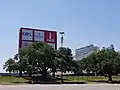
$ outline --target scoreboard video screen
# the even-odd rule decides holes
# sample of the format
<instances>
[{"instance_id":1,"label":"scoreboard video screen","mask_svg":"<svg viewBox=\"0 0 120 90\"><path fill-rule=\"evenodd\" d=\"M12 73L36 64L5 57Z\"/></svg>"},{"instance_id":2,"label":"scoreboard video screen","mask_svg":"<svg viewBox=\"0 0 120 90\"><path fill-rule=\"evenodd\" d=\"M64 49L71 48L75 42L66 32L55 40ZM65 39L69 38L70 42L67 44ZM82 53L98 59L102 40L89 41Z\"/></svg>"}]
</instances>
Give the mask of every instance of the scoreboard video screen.
<instances>
[{"instance_id":1,"label":"scoreboard video screen","mask_svg":"<svg viewBox=\"0 0 120 90\"><path fill-rule=\"evenodd\" d=\"M19 33L19 50L21 48L25 48L26 47L32 43L37 41L40 42L41 42L41 41L46 43L56 49L57 49L57 32L56 31L44 30L39 29L25 28L20 28Z\"/></svg>"}]
</instances>

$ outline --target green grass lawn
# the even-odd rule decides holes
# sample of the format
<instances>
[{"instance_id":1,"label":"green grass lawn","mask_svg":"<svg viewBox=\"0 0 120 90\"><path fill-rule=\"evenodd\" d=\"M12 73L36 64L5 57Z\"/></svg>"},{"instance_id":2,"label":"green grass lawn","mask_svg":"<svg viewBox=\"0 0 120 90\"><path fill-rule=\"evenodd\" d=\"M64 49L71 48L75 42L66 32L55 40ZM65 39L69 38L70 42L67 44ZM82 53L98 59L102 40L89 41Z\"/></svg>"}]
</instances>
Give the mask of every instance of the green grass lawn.
<instances>
[{"instance_id":1,"label":"green grass lawn","mask_svg":"<svg viewBox=\"0 0 120 90\"><path fill-rule=\"evenodd\" d=\"M96 83L107 83L108 79L107 77L101 76L63 76L64 80L64 82L84 82L92 84L91 83L93 84ZM0 84L5 85L20 84L26 84L31 81L29 80L31 79L27 79L20 77L6 76L5 76L0 76ZM119 81L120 84L120 76L113 76L113 81Z\"/></svg>"},{"instance_id":2,"label":"green grass lawn","mask_svg":"<svg viewBox=\"0 0 120 90\"><path fill-rule=\"evenodd\" d=\"M88 82L100 83L104 83L108 81L108 78L103 76L65 76L63 77L65 82L87 82L90 83ZM112 79L113 77L113 81L120 81L120 76L113 76Z\"/></svg>"},{"instance_id":3,"label":"green grass lawn","mask_svg":"<svg viewBox=\"0 0 120 90\"><path fill-rule=\"evenodd\" d=\"M28 84L26 83L30 81L24 78L20 77L7 76L0 76L0 84L11 84L9 85L14 84Z\"/></svg>"}]
</instances>

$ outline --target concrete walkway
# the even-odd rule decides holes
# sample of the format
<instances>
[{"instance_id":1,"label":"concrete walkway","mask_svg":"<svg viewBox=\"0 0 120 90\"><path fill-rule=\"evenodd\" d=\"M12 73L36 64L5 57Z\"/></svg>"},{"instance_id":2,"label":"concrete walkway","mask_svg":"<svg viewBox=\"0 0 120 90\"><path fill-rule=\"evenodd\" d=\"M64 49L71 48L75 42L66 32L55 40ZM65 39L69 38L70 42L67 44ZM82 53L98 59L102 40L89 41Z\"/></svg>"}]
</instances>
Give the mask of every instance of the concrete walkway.
<instances>
[{"instance_id":1,"label":"concrete walkway","mask_svg":"<svg viewBox=\"0 0 120 90\"><path fill-rule=\"evenodd\" d=\"M66 84L62 85L0 85L0 90L120 90L120 85L118 84L83 84L77 85L79 84L73 85L68 84L70 85L67 84L66 86Z\"/></svg>"}]
</instances>

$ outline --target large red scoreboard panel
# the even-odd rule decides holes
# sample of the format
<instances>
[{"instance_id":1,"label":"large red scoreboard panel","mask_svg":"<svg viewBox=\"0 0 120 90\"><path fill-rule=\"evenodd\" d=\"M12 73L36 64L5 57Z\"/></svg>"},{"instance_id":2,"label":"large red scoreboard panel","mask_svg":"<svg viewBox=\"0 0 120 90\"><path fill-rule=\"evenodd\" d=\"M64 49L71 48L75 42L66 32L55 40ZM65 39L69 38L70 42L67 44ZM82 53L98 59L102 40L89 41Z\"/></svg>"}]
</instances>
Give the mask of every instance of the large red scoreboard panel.
<instances>
[{"instance_id":1,"label":"large red scoreboard panel","mask_svg":"<svg viewBox=\"0 0 120 90\"><path fill-rule=\"evenodd\" d=\"M19 49L22 48L26 47L32 43L37 41L40 42L41 42L41 41L46 43L56 49L57 49L57 32L56 31L44 30L39 29L27 28L20 28L19 33Z\"/></svg>"}]
</instances>

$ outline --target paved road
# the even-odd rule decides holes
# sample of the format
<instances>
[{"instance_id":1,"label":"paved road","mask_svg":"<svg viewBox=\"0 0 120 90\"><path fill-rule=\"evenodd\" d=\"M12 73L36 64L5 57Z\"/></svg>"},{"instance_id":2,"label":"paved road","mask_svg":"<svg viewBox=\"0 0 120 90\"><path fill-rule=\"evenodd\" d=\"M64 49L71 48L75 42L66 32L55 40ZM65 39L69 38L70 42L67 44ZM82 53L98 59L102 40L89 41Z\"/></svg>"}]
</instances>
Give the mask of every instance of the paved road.
<instances>
[{"instance_id":1,"label":"paved road","mask_svg":"<svg viewBox=\"0 0 120 90\"><path fill-rule=\"evenodd\" d=\"M104 84L100 84L94 85L96 84L91 84L87 85L89 84L86 84L82 85L10 85L12 86L8 85L10 86L6 85L8 86L4 85L2 86L1 84L0 89L1 90L120 90L120 85L116 85Z\"/></svg>"}]
</instances>

